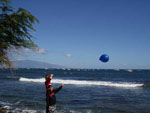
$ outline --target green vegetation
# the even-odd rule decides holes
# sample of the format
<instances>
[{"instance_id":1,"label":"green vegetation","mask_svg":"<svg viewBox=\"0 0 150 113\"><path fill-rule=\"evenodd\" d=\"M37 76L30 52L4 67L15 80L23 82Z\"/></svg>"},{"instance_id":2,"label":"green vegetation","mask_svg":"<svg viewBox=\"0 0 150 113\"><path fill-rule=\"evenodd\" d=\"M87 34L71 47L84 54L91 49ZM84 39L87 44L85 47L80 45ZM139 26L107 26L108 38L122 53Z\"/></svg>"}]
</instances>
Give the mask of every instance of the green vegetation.
<instances>
[{"instance_id":1,"label":"green vegetation","mask_svg":"<svg viewBox=\"0 0 150 113\"><path fill-rule=\"evenodd\" d=\"M13 48L14 49L27 48L36 47L37 45L33 42L32 38L33 38L31 34L30 33L31 31L35 31L34 27L33 29L33 24L35 24L35 22L39 22L37 18L32 15L31 13L26 10L22 8L14 9L14 8L10 6L10 0L0 0L0 63L10 67L12 66L11 60L10 62L8 55L8 51Z\"/></svg>"}]
</instances>

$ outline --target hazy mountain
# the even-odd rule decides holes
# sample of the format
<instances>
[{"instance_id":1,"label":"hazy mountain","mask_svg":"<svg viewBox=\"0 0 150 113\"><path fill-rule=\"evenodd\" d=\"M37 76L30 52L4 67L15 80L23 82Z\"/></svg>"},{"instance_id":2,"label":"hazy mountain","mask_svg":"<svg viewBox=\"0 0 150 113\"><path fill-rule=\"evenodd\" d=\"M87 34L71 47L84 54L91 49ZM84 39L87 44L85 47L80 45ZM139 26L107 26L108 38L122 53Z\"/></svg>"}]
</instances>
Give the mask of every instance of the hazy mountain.
<instances>
[{"instance_id":1,"label":"hazy mountain","mask_svg":"<svg viewBox=\"0 0 150 113\"><path fill-rule=\"evenodd\" d=\"M43 62L28 60L20 60L18 61L13 61L14 67L19 68L64 68L64 66L57 65Z\"/></svg>"}]
</instances>

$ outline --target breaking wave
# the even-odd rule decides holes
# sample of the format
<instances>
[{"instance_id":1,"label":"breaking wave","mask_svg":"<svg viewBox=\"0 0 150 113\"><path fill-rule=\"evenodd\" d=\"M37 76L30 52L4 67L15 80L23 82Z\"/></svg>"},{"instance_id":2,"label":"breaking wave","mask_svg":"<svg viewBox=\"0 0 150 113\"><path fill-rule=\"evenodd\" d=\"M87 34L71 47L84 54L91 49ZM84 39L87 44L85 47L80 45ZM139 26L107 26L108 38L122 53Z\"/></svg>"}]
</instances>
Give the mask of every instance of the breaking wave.
<instances>
[{"instance_id":1,"label":"breaking wave","mask_svg":"<svg viewBox=\"0 0 150 113\"><path fill-rule=\"evenodd\" d=\"M130 88L134 88L143 86L145 84L134 83L130 82L132 83L128 82L115 82L101 81L92 81L78 80L70 80L58 79L54 79L53 78L52 83L61 83L66 84L81 85L91 85L104 86L117 87ZM41 82L41 83L45 82L45 79L43 78L36 79L26 78L21 77L19 80L19 81L30 82Z\"/></svg>"}]
</instances>

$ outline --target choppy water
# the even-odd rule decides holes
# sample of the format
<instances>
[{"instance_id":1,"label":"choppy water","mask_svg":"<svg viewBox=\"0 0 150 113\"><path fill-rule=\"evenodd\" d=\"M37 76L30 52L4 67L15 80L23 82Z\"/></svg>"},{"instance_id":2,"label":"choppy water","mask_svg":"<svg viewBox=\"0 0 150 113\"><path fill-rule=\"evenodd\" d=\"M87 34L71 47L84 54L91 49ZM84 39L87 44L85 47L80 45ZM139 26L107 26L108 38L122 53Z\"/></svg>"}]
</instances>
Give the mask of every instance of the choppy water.
<instances>
[{"instance_id":1,"label":"choppy water","mask_svg":"<svg viewBox=\"0 0 150 113\"><path fill-rule=\"evenodd\" d=\"M55 69L51 70L39 69L19 69L12 72L9 70L0 70L0 105L15 113L44 113L46 104L45 99L45 93L44 78L45 74L49 73L53 73L54 77L52 83L55 88L59 86L60 83L63 83L64 85L63 89L56 95L57 99L57 113L149 113L150 111L150 70L134 70L130 71L122 70L79 70L61 70Z\"/></svg>"}]
</instances>

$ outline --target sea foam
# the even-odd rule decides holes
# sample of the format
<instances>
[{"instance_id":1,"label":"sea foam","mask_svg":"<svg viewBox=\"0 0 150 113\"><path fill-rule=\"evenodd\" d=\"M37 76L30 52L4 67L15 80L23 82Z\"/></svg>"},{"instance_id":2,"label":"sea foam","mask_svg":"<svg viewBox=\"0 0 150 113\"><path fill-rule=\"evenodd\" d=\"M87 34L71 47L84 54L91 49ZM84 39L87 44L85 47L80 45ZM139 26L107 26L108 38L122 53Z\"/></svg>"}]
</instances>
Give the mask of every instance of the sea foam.
<instances>
[{"instance_id":1,"label":"sea foam","mask_svg":"<svg viewBox=\"0 0 150 113\"><path fill-rule=\"evenodd\" d=\"M79 80L70 80L58 79L54 79L53 78L52 83L61 83L66 84L81 85L93 85L104 86L117 87L132 88L140 87L144 85L145 84L141 84L129 82L115 82L101 81L93 81ZM26 78L21 77L19 80L19 81L30 82L41 82L41 83L45 82L45 79L43 78L36 79Z\"/></svg>"}]
</instances>

